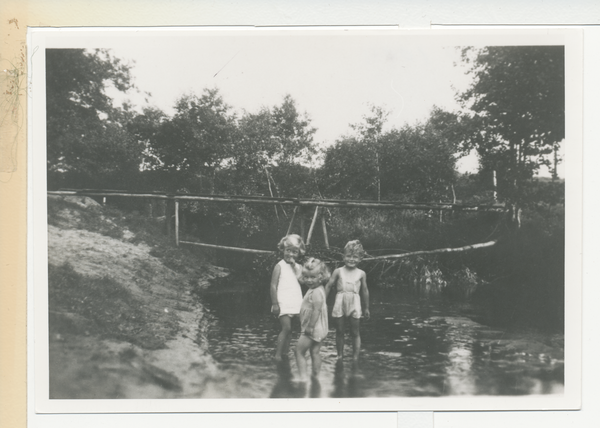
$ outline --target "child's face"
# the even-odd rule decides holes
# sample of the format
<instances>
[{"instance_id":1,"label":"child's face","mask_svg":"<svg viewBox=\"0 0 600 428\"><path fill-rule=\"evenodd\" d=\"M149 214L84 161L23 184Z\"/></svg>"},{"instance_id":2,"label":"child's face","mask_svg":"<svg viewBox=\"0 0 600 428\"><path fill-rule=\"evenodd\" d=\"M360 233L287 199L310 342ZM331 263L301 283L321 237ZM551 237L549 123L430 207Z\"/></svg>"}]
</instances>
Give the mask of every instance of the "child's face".
<instances>
[{"instance_id":1,"label":"child's face","mask_svg":"<svg viewBox=\"0 0 600 428\"><path fill-rule=\"evenodd\" d=\"M302 276L303 276L303 282L306 286L310 288L314 288L320 285L320 281L321 277L319 273L310 271L305 271Z\"/></svg>"},{"instance_id":2,"label":"child's face","mask_svg":"<svg viewBox=\"0 0 600 428\"><path fill-rule=\"evenodd\" d=\"M290 264L294 262L298 259L300 252L298 248L297 247L289 246L285 246L284 248L283 257L285 262Z\"/></svg>"},{"instance_id":3,"label":"child's face","mask_svg":"<svg viewBox=\"0 0 600 428\"><path fill-rule=\"evenodd\" d=\"M351 252L346 252L344 255L344 262L347 267L352 268L356 267L360 262L363 259L358 254Z\"/></svg>"}]
</instances>

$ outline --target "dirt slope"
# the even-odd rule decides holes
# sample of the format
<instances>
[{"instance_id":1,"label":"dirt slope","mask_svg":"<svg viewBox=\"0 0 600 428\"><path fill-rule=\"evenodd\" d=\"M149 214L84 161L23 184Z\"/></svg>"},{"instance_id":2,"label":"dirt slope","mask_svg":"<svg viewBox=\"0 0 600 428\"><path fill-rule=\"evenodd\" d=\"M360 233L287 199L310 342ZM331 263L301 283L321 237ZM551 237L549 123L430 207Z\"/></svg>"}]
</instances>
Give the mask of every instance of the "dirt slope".
<instances>
[{"instance_id":1,"label":"dirt slope","mask_svg":"<svg viewBox=\"0 0 600 428\"><path fill-rule=\"evenodd\" d=\"M129 230L118 214L105 208L88 198L52 198L49 202L48 256L49 268L49 318L50 398L136 398L225 397L231 395L230 389L238 387L232 379L226 379L219 371L217 365L207 352L203 332L211 323L202 305L192 293L195 289L207 286L210 279L228 274L227 272L182 252L180 256L177 249L170 250L171 264L178 259L177 271L166 266L166 259L155 256L165 251L166 242L145 242L137 236L145 233L138 221L137 231Z\"/></svg>"}]
</instances>

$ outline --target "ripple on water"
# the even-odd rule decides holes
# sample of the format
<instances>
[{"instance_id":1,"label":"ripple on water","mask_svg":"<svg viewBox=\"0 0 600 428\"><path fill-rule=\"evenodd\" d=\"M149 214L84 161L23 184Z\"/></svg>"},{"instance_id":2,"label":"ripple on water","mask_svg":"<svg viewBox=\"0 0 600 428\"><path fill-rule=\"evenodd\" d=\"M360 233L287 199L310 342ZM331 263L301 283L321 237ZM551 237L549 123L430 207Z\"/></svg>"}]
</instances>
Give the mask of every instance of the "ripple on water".
<instances>
[{"instance_id":1,"label":"ripple on water","mask_svg":"<svg viewBox=\"0 0 600 428\"><path fill-rule=\"evenodd\" d=\"M321 351L323 363L318 392L319 396L375 396L373 397L467 395L487 394L494 395L545 394L561 393L564 383L564 357L560 337L525 336L494 329L479 324L462 315L457 308L446 302L416 302L398 293L381 293L374 289L371 293L371 320L361 322L362 349L360 371L362 378L353 378L350 358L353 343L348 332L345 338L346 357L341 369L336 365L335 329L333 323ZM236 299L232 302L227 296L220 301L218 295L207 296L207 306L215 319L208 333L210 352L230 375L242 379L255 386L258 396L286 396L295 390L275 369L272 362L279 326L264 307L251 299ZM290 348L290 369L292 376L296 376L297 370ZM294 324L292 347L299 333L299 326Z\"/></svg>"}]
</instances>

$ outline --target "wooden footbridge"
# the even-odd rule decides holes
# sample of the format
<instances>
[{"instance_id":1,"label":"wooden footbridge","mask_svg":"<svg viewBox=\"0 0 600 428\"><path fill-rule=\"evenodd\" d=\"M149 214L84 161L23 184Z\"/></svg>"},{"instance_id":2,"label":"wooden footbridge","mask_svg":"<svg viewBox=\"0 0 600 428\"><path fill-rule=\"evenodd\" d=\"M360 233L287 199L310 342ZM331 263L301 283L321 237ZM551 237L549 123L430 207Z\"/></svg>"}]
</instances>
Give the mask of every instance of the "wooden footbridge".
<instances>
[{"instance_id":1,"label":"wooden footbridge","mask_svg":"<svg viewBox=\"0 0 600 428\"><path fill-rule=\"evenodd\" d=\"M173 206L173 215L167 215L167 227L169 231L174 220L174 232L176 245L184 244L217 249L258 254L270 254L274 251L232 247L180 240L180 203L196 201L203 202L248 204L265 204L283 207L288 206L294 208L292 216L287 232L290 233L298 212L315 207L307 236L305 232L304 216L300 216L301 234L309 245L319 217L320 208L360 208L429 211L493 212L506 213L506 207L502 204L487 204L477 205L450 203L405 203L393 201L353 200L329 199L283 198L241 195L187 194L153 193L140 193L114 190L72 189L66 189L57 191L48 191L47 195L68 196L79 196L102 197L104 202L109 198L121 197L126 198L140 198L152 200L162 200ZM469 246L374 257L364 260L375 259L395 259L412 255L431 254L464 251L477 248L482 248L494 245L496 240L483 243L474 244ZM326 247L329 248L327 229L325 218L321 216L321 223Z\"/></svg>"}]
</instances>

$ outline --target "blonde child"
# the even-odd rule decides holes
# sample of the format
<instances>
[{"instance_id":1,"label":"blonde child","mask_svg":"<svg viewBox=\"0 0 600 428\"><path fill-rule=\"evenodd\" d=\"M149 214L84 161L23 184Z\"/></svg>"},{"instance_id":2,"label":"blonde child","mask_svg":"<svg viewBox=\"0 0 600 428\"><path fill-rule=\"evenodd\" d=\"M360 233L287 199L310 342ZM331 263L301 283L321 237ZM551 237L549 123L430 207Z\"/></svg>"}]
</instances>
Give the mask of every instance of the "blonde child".
<instances>
[{"instance_id":1,"label":"blonde child","mask_svg":"<svg viewBox=\"0 0 600 428\"><path fill-rule=\"evenodd\" d=\"M302 238L297 234L288 235L281 239L278 245L278 249L282 252L283 258L275 267L273 271L270 285L271 307L271 313L278 317L281 327L281 331L278 336L275 358L275 362L281 362L283 358L287 358L291 339L291 328L292 318L299 315L302 302L302 292L298 279L301 274L302 267L295 261L305 253L305 245Z\"/></svg>"},{"instance_id":2,"label":"blonde child","mask_svg":"<svg viewBox=\"0 0 600 428\"><path fill-rule=\"evenodd\" d=\"M338 362L342 360L344 352L345 321L349 319L353 341L353 362L357 365L361 346L360 327L360 319L362 315L361 295L364 303L364 319L370 319L369 296L365 272L357 267L365 253L360 241L356 240L347 243L344 249L344 266L334 271L325 288L326 296L335 284L337 292L333 309L332 316L336 321L336 345Z\"/></svg>"},{"instance_id":3,"label":"blonde child","mask_svg":"<svg viewBox=\"0 0 600 428\"><path fill-rule=\"evenodd\" d=\"M319 374L321 366L320 348L323 340L326 336L328 332L328 317L324 286L329 278L329 271L323 262L314 258L310 258L305 262L300 280L301 283L309 288L303 299L300 312L301 334L296 346L296 359L301 383L307 381L307 365L306 352L310 350L312 365L312 377L316 380Z\"/></svg>"}]
</instances>

